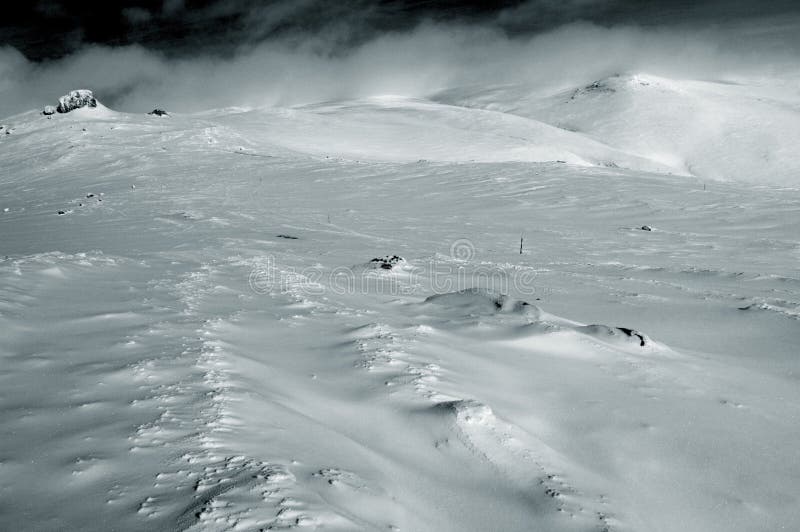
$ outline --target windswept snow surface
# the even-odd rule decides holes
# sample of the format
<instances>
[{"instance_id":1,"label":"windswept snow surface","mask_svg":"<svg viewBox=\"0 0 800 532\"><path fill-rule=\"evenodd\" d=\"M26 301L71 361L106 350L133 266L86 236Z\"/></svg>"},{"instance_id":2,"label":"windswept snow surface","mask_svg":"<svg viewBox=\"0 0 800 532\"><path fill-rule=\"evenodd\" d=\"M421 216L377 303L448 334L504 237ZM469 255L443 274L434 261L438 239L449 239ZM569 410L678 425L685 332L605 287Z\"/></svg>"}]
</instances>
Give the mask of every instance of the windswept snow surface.
<instances>
[{"instance_id":1,"label":"windswept snow surface","mask_svg":"<svg viewBox=\"0 0 800 532\"><path fill-rule=\"evenodd\" d=\"M385 98L287 109L214 111L198 115L159 117L119 114L101 107L48 118L33 112L4 119L0 154L0 528L11 530L239 530L284 529L447 531L771 531L800 529L800 359L800 191L753 179L714 182L670 174L673 163L600 123L590 135L558 129L541 113L518 116L505 109L476 109L445 102ZM371 258L402 256L390 271L373 267ZM784 155L786 175L797 179L797 158ZM724 169L725 143L720 144L710 167ZM791 109L783 120L799 129ZM744 155L730 149L731 165Z\"/></svg>"}]
</instances>

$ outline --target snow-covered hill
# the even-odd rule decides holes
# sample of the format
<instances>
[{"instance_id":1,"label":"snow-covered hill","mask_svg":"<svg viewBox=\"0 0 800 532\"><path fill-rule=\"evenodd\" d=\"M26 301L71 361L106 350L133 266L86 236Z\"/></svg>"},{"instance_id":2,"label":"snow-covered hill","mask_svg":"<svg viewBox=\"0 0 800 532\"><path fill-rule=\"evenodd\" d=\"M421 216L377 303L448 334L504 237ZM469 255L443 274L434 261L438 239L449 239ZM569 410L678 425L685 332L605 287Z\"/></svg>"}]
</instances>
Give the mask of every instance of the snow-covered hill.
<instances>
[{"instance_id":1,"label":"snow-covered hill","mask_svg":"<svg viewBox=\"0 0 800 532\"><path fill-rule=\"evenodd\" d=\"M620 77L614 92L593 88L510 106L510 90L452 91L434 101L383 98L280 109L235 109L162 117L119 113L101 107L46 117L35 111L2 120L0 139L0 508L2 528L36 530L248 530L310 528L335 530L768 531L800 527L798 342L800 338L800 191L774 187L769 164L751 181L708 182L677 173L750 161L761 145L737 144L736 130L702 140L713 155L703 159L684 142L695 125L657 115L662 104L646 106L638 91L652 91L673 102L681 93L662 79L638 86ZM795 112L788 102L785 116L769 115L789 140ZM673 82L683 91L712 100L710 84ZM799 159L783 152L774 166L791 170ZM733 110L733 87L715 105ZM750 132L768 131L754 113Z\"/></svg>"},{"instance_id":2,"label":"snow-covered hill","mask_svg":"<svg viewBox=\"0 0 800 532\"><path fill-rule=\"evenodd\" d=\"M732 180L797 186L800 173L800 161L796 155L800 139L800 95L794 86L776 86L766 83L737 83L670 79L646 74L612 76L582 87L570 88L553 95L541 95L524 86L449 90L438 95L436 100L457 105L493 110L538 120L603 142L617 149L666 165L676 172L716 180Z\"/></svg>"}]
</instances>

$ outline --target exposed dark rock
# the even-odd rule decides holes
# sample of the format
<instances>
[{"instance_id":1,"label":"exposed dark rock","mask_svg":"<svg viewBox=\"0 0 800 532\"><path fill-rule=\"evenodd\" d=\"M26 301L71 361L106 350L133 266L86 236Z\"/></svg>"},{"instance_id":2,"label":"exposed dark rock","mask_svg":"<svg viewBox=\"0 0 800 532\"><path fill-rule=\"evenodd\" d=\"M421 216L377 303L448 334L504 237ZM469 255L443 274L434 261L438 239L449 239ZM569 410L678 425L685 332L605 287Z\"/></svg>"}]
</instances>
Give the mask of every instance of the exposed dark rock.
<instances>
[{"instance_id":1,"label":"exposed dark rock","mask_svg":"<svg viewBox=\"0 0 800 532\"><path fill-rule=\"evenodd\" d=\"M162 109L157 108L148 113L148 115L161 116L169 116L169 113Z\"/></svg>"},{"instance_id":2,"label":"exposed dark rock","mask_svg":"<svg viewBox=\"0 0 800 532\"><path fill-rule=\"evenodd\" d=\"M280 234L276 236L279 238L294 240L298 239L298 237L293 236L284 234Z\"/></svg>"},{"instance_id":3,"label":"exposed dark rock","mask_svg":"<svg viewBox=\"0 0 800 532\"><path fill-rule=\"evenodd\" d=\"M652 227L651 227L647 225L642 225L640 229L644 231L652 231Z\"/></svg>"},{"instance_id":4,"label":"exposed dark rock","mask_svg":"<svg viewBox=\"0 0 800 532\"><path fill-rule=\"evenodd\" d=\"M608 341L614 341L614 337L630 339L637 342L640 347L645 347L648 343L648 339L644 334L632 329L623 327L611 327L604 325L594 324L591 325L576 327L576 330L585 334L599 338Z\"/></svg>"},{"instance_id":5,"label":"exposed dark rock","mask_svg":"<svg viewBox=\"0 0 800 532\"><path fill-rule=\"evenodd\" d=\"M388 256L381 258L374 258L369 263L376 267L381 269L390 270L400 263L405 261L403 258L396 255L390 256L386 255Z\"/></svg>"},{"instance_id":6,"label":"exposed dark rock","mask_svg":"<svg viewBox=\"0 0 800 532\"><path fill-rule=\"evenodd\" d=\"M629 328L617 327L617 329L621 331L630 337L638 337L640 342L640 346L646 346L645 336L638 332Z\"/></svg>"}]
</instances>

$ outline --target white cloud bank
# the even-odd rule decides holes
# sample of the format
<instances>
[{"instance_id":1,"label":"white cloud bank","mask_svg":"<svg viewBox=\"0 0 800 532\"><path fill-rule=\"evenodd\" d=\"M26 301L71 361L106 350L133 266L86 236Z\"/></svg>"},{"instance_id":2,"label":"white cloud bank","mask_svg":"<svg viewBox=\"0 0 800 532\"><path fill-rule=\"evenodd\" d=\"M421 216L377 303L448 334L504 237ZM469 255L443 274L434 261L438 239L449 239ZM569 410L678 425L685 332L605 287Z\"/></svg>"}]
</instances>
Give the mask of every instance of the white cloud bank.
<instances>
[{"instance_id":1,"label":"white cloud bank","mask_svg":"<svg viewBox=\"0 0 800 532\"><path fill-rule=\"evenodd\" d=\"M607 28L587 23L574 23L534 37L514 38L487 27L424 24L409 32L384 34L344 53L329 54L322 40L305 40L299 45L284 41L267 41L224 59L205 55L189 58L171 58L138 46L117 47L87 46L69 57L42 63L30 62L14 48L0 46L0 117L44 106L72 88L91 88L106 105L124 111L147 111L157 106L183 112L235 105L242 106L283 105L385 94L423 96L448 87L477 84L526 83L538 88L556 88L586 82L618 72L634 71L699 79L754 79L788 81L800 79L800 47L795 36L800 28L796 20L763 20L719 27L644 27L630 26Z\"/></svg>"}]
</instances>

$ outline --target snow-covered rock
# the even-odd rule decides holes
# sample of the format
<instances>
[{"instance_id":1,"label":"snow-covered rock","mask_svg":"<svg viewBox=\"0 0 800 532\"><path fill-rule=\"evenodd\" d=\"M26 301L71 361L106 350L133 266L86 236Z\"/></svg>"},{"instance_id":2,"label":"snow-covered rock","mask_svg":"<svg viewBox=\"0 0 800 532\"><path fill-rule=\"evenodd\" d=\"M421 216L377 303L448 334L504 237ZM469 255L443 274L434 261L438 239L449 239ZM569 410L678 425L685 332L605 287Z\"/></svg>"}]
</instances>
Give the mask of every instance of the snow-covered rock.
<instances>
[{"instance_id":1,"label":"snow-covered rock","mask_svg":"<svg viewBox=\"0 0 800 532\"><path fill-rule=\"evenodd\" d=\"M405 264L405 260L397 255L390 256L386 255L388 256L377 258L373 258L368 264L371 268L378 269L391 270L400 265Z\"/></svg>"},{"instance_id":2,"label":"snow-covered rock","mask_svg":"<svg viewBox=\"0 0 800 532\"><path fill-rule=\"evenodd\" d=\"M46 105L48 106L45 106L42 113L45 115L52 115L56 113L56 109L55 107L51 105Z\"/></svg>"},{"instance_id":3,"label":"snow-covered rock","mask_svg":"<svg viewBox=\"0 0 800 532\"><path fill-rule=\"evenodd\" d=\"M83 90L74 90L67 94L59 98L59 104L56 110L60 113L67 113L76 109L84 107L89 107L93 108L97 107L97 101L91 90L81 89Z\"/></svg>"}]
</instances>

